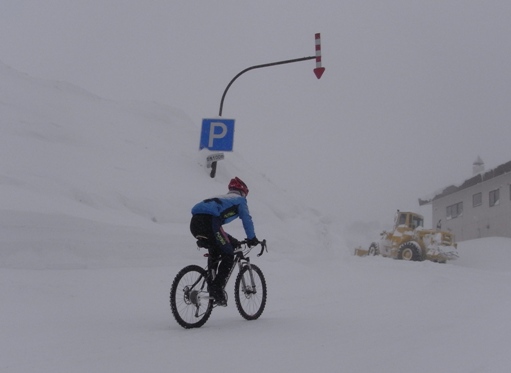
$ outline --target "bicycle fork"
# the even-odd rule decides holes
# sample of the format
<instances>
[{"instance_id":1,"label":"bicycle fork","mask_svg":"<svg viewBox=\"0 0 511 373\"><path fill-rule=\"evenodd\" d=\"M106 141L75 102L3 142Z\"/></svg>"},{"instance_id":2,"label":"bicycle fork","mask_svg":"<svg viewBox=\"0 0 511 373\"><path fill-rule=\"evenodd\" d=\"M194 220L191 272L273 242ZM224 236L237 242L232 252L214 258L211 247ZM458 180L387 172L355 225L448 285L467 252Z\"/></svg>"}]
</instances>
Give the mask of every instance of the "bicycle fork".
<instances>
[{"instance_id":1,"label":"bicycle fork","mask_svg":"<svg viewBox=\"0 0 511 373\"><path fill-rule=\"evenodd\" d=\"M238 260L238 265L240 273L242 273L243 268L247 266L247 271L249 274L250 281L250 285L247 285L245 276L241 276L241 280L242 290L244 294L248 297L252 294L256 294L257 292L255 282L251 265L250 260L249 258L244 258L244 260Z\"/></svg>"}]
</instances>

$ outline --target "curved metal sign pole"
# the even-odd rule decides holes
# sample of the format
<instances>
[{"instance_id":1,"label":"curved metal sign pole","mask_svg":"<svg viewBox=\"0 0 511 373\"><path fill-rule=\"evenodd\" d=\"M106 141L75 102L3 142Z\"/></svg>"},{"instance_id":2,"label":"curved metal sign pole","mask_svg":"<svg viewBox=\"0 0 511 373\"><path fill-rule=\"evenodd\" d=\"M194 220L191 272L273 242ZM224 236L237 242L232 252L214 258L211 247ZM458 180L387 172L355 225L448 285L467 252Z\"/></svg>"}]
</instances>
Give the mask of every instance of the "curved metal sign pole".
<instances>
[{"instance_id":1,"label":"curved metal sign pole","mask_svg":"<svg viewBox=\"0 0 511 373\"><path fill-rule=\"evenodd\" d=\"M234 82L236 80L243 74L249 71L254 69L267 67L284 64L299 62L316 58L314 55L309 57L305 57L296 59L281 61L253 66L245 69L236 75L229 83L223 93L221 100L219 112L219 116L222 116L224 100L227 93L229 89Z\"/></svg>"},{"instance_id":2,"label":"curved metal sign pole","mask_svg":"<svg viewBox=\"0 0 511 373\"><path fill-rule=\"evenodd\" d=\"M219 116L222 116L224 100L229 89L236 79L240 77L244 73L254 69L286 64L304 61L314 59L316 59L316 68L313 70L317 78L320 79L325 69L322 65L321 52L321 46L320 33L315 33L315 49L316 55L314 56L304 57L295 59L287 60L264 64L252 66L243 70L234 77L229 83L225 89L222 96L219 111ZM211 165L211 169L212 169L210 174L211 178L215 178L216 172L217 163L215 160Z\"/></svg>"},{"instance_id":3,"label":"curved metal sign pole","mask_svg":"<svg viewBox=\"0 0 511 373\"><path fill-rule=\"evenodd\" d=\"M243 70L234 77L229 83L225 89L222 96L219 111L219 115L221 118L223 111L223 107L225 98L228 91L231 86L240 76L249 71L255 69L273 66L291 63L304 61L317 58L315 56L309 56L311 57L306 57L270 63L252 66ZM216 169L217 163L215 160L211 165L211 172L210 174L211 178L214 178L216 174Z\"/></svg>"}]
</instances>

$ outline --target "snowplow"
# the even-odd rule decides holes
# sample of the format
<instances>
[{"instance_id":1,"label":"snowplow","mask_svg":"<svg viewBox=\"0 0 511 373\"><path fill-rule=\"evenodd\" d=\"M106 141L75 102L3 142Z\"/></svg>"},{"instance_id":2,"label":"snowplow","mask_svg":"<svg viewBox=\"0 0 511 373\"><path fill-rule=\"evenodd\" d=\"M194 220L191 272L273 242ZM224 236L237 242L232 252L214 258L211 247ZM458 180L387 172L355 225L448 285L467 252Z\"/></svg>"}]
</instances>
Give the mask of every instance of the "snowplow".
<instances>
[{"instance_id":1,"label":"snowplow","mask_svg":"<svg viewBox=\"0 0 511 373\"><path fill-rule=\"evenodd\" d=\"M453 260L458 258L457 246L454 236L451 232L434 229L425 229L423 225L424 219L422 215L411 212L402 212L398 210L396 214L393 231L382 231L379 241L371 243L368 249L364 249L360 247L355 249L355 255L362 256L370 256L379 255L396 259L400 259L410 261L418 261L429 260L435 262L444 263L449 260Z\"/></svg>"}]
</instances>

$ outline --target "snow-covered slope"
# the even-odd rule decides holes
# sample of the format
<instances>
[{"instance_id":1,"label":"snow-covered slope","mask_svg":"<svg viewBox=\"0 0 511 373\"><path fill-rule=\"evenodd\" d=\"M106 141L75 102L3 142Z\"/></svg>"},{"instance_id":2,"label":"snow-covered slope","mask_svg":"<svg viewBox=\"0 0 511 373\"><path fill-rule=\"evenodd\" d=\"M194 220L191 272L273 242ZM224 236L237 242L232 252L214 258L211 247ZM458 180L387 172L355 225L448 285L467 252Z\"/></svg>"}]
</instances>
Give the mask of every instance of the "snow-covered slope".
<instances>
[{"instance_id":1,"label":"snow-covered slope","mask_svg":"<svg viewBox=\"0 0 511 373\"><path fill-rule=\"evenodd\" d=\"M187 237L181 241L172 240L178 246L194 244L188 228L191 206L196 202L211 195L224 193L229 179L236 175L242 177L251 187L250 203L259 236L264 236L266 227L280 227L277 237L291 245L296 242L313 242L318 239L327 242L319 217L316 213L289 198L252 166L246 164L240 154L229 154L222 163L215 179L211 179L204 165L205 154L198 151L199 127L190 121L185 114L176 109L154 103L108 101L65 83L40 80L14 70L0 63L1 96L0 185L2 189L0 200L4 216L14 212L19 215L24 212L58 216L66 220L81 218L114 225L142 226L153 230L172 231L174 235ZM295 226L291 233L280 222L293 219ZM34 225L48 219L30 219ZM236 233L243 236L239 228Z\"/></svg>"},{"instance_id":2,"label":"snow-covered slope","mask_svg":"<svg viewBox=\"0 0 511 373\"><path fill-rule=\"evenodd\" d=\"M429 262L411 263L376 257L354 257L346 244L335 217L328 217L293 199L266 178L257 164L246 164L241 150L222 160L216 179L211 179L203 165L205 155L198 152L199 128L179 110L154 103L109 101L65 83L39 80L0 64L0 321L0 372L161 372L176 371L201 372L208 368L226 372L304 372L317 371L368 372L509 372L511 362L507 349L511 342L511 325L508 320L511 309L511 239L498 238L461 242L459 261L441 265ZM167 296L173 276L185 265L205 262L188 231L191 205L206 196L223 193L228 179L237 174L250 185L249 203L259 238L269 239L269 253L253 260L264 270L268 284L269 300L261 319L247 323L238 314L232 303L226 309L215 309L208 323L199 330L184 330L172 319ZM226 230L243 238L241 225L233 221Z\"/></svg>"}]
</instances>

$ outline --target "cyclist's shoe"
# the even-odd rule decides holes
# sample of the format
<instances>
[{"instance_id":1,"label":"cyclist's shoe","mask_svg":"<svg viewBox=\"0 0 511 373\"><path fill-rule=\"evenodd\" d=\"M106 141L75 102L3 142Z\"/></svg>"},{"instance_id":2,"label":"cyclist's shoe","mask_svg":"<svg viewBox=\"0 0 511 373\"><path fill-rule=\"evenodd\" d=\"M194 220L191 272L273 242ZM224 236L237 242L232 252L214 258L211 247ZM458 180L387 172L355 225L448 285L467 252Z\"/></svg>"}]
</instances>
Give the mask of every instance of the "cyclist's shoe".
<instances>
[{"instance_id":1,"label":"cyclist's shoe","mask_svg":"<svg viewBox=\"0 0 511 373\"><path fill-rule=\"evenodd\" d=\"M214 299L214 301L217 306L226 307L227 305L227 300L225 296L225 294L222 288L214 286L211 286L210 290L210 294Z\"/></svg>"},{"instance_id":2,"label":"cyclist's shoe","mask_svg":"<svg viewBox=\"0 0 511 373\"><path fill-rule=\"evenodd\" d=\"M218 298L220 299L215 299L215 303L217 306L226 307L227 307L227 301L224 296L220 297Z\"/></svg>"}]
</instances>

